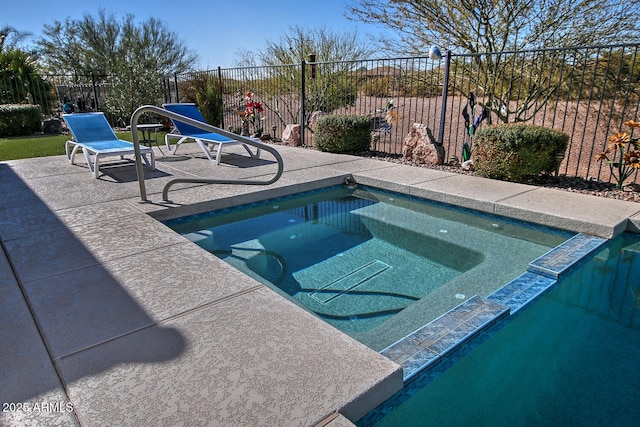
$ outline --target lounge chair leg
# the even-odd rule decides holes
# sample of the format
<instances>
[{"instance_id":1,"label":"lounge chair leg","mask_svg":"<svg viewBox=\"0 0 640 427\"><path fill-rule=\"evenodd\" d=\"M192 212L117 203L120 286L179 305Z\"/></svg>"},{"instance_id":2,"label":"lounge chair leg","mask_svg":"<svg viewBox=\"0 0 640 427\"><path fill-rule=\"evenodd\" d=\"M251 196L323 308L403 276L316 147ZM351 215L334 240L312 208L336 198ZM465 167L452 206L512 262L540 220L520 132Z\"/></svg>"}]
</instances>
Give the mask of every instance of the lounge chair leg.
<instances>
[{"instance_id":1,"label":"lounge chair leg","mask_svg":"<svg viewBox=\"0 0 640 427\"><path fill-rule=\"evenodd\" d=\"M245 149L249 154L251 158L260 158L261 150L260 148L257 148L255 155L251 150L246 144L242 144Z\"/></svg>"},{"instance_id":2,"label":"lounge chair leg","mask_svg":"<svg viewBox=\"0 0 640 427\"><path fill-rule=\"evenodd\" d=\"M205 143L200 139L195 139L195 141L199 146L201 149L205 154L209 160L213 162L214 160L211 156L211 155Z\"/></svg>"},{"instance_id":3,"label":"lounge chair leg","mask_svg":"<svg viewBox=\"0 0 640 427\"><path fill-rule=\"evenodd\" d=\"M178 148L184 141L188 139L189 138L183 137L179 137L177 142L175 144L173 149L170 141L170 137L176 137L171 134L167 134L166 136L165 134L165 144L170 154L175 155Z\"/></svg>"},{"instance_id":4,"label":"lounge chair leg","mask_svg":"<svg viewBox=\"0 0 640 427\"><path fill-rule=\"evenodd\" d=\"M99 154L95 153L93 164L91 161L90 155L87 149L85 148L84 147L83 151L87 164L89 167L90 171L94 174L94 178L98 178L99 172L98 162L99 158Z\"/></svg>"},{"instance_id":5,"label":"lounge chair leg","mask_svg":"<svg viewBox=\"0 0 640 427\"><path fill-rule=\"evenodd\" d=\"M67 154L67 157L71 164L75 163L74 162L75 155L78 149L80 149L80 146L76 144L73 144L73 148L70 153L68 148L72 143L71 141L67 141L67 144L65 144L65 150Z\"/></svg>"},{"instance_id":6,"label":"lounge chair leg","mask_svg":"<svg viewBox=\"0 0 640 427\"><path fill-rule=\"evenodd\" d=\"M218 146L216 154L215 164L218 165L220 164L221 158L221 153L223 144L218 144Z\"/></svg>"},{"instance_id":7,"label":"lounge chair leg","mask_svg":"<svg viewBox=\"0 0 640 427\"><path fill-rule=\"evenodd\" d=\"M155 170L155 154L152 152L150 152L151 159L151 163L148 159L146 154L142 154L142 157L147 167L151 170Z\"/></svg>"}]
</instances>

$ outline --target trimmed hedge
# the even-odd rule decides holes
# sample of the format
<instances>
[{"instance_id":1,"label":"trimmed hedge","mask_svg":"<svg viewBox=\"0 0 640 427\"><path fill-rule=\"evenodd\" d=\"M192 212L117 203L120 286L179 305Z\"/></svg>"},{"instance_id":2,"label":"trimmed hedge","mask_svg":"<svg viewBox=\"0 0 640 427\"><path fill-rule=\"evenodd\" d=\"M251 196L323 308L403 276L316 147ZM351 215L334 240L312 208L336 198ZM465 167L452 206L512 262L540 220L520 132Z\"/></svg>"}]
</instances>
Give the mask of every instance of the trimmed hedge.
<instances>
[{"instance_id":1,"label":"trimmed hedge","mask_svg":"<svg viewBox=\"0 0 640 427\"><path fill-rule=\"evenodd\" d=\"M319 117L315 125L315 145L319 150L336 153L351 153L355 152L368 151L370 147L371 137L371 127L370 118L365 116L358 116L327 115Z\"/></svg>"},{"instance_id":2,"label":"trimmed hedge","mask_svg":"<svg viewBox=\"0 0 640 427\"><path fill-rule=\"evenodd\" d=\"M0 105L0 137L13 136L28 136L41 131L42 125L42 117L38 105L8 104Z\"/></svg>"},{"instance_id":3,"label":"trimmed hedge","mask_svg":"<svg viewBox=\"0 0 640 427\"><path fill-rule=\"evenodd\" d=\"M474 169L479 175L490 178L520 182L525 182L530 178L545 174L554 174L562 160L559 156L564 155L570 137L565 133L544 127L519 123L510 123L481 128L476 132L473 144L473 153Z\"/></svg>"}]
</instances>

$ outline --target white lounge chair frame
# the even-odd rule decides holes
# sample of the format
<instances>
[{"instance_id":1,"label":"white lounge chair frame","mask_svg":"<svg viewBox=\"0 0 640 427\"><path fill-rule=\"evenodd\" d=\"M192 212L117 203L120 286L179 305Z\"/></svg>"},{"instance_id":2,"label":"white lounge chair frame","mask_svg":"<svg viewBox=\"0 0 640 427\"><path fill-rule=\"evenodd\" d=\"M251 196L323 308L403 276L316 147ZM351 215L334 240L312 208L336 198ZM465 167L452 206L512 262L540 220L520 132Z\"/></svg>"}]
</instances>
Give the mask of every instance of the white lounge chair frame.
<instances>
[{"instance_id":1,"label":"white lounge chair frame","mask_svg":"<svg viewBox=\"0 0 640 427\"><path fill-rule=\"evenodd\" d=\"M260 158L261 149L257 148L256 153L252 152L248 145L242 142L228 138L222 135L213 133L208 133L188 134L181 133L178 129L191 125L176 124L176 120L172 120L176 128L174 133L169 133L165 135L165 144L169 152L175 155L177 150L182 143L192 138L211 162L217 165L220 165L222 148L226 145L234 145L241 144L252 158ZM163 104L163 108L188 117L206 123L195 103L175 103L173 104ZM259 138L248 138L257 142L260 142ZM186 109L191 110L191 114L184 114ZM178 140L172 145L171 140L174 139ZM215 148L216 153L214 158L212 154ZM210 139L205 137L210 135ZM206 146L210 145L210 149ZM178 107L178 109L171 108Z\"/></svg>"},{"instance_id":2,"label":"white lounge chair frame","mask_svg":"<svg viewBox=\"0 0 640 427\"><path fill-rule=\"evenodd\" d=\"M76 114L65 114L62 116L66 123L73 137L73 140L67 140L65 144L65 152L67 157L71 164L74 164L75 155L80 148L83 151L84 157L91 173L97 178L99 177L100 161L105 157L109 157L118 156L122 159L126 155L131 155L135 154L134 145L127 141L120 140L115 133L107 121L103 113L78 113ZM98 140L87 141L83 138L81 126L78 125L81 120L86 127L87 124L96 127L102 137ZM151 170L155 170L155 156L152 148L146 147L140 147L140 152L145 163ZM150 155L151 160L147 159L147 154ZM93 160L90 158L93 154Z\"/></svg>"}]
</instances>

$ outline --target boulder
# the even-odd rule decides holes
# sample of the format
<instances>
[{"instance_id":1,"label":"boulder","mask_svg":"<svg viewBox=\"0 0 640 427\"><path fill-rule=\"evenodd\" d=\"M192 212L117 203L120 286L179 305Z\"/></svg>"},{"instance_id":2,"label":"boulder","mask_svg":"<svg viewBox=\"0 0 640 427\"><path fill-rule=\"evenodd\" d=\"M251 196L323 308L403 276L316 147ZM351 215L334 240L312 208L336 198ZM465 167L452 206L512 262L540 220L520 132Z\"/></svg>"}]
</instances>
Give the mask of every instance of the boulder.
<instances>
[{"instance_id":1,"label":"boulder","mask_svg":"<svg viewBox=\"0 0 640 427\"><path fill-rule=\"evenodd\" d=\"M473 161L471 160L467 160L461 164L461 169L465 171L473 171Z\"/></svg>"},{"instance_id":2,"label":"boulder","mask_svg":"<svg viewBox=\"0 0 640 427\"><path fill-rule=\"evenodd\" d=\"M300 124L288 124L285 128L282 135L282 141L284 145L296 146L301 146L301 141Z\"/></svg>"},{"instance_id":3,"label":"boulder","mask_svg":"<svg viewBox=\"0 0 640 427\"><path fill-rule=\"evenodd\" d=\"M430 129L426 125L418 123L414 123L409 133L404 140L403 153L404 158L418 164L435 164L440 165L444 163L445 154L444 147L438 143Z\"/></svg>"},{"instance_id":4,"label":"boulder","mask_svg":"<svg viewBox=\"0 0 640 427\"><path fill-rule=\"evenodd\" d=\"M312 126L313 127L317 121L319 117L323 116L326 114L322 111L318 110L312 113L310 117L310 126Z\"/></svg>"},{"instance_id":5,"label":"boulder","mask_svg":"<svg viewBox=\"0 0 640 427\"><path fill-rule=\"evenodd\" d=\"M61 120L57 118L52 118L43 121L42 130L43 134L56 135L61 133Z\"/></svg>"}]
</instances>

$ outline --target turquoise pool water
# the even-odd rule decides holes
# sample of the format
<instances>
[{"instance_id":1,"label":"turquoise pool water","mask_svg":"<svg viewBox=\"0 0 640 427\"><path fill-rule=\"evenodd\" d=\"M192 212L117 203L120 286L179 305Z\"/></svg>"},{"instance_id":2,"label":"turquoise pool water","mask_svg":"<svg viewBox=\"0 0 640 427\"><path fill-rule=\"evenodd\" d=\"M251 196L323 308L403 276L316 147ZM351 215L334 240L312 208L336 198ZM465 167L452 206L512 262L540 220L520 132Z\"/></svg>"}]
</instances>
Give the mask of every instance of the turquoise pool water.
<instances>
[{"instance_id":1,"label":"turquoise pool water","mask_svg":"<svg viewBox=\"0 0 640 427\"><path fill-rule=\"evenodd\" d=\"M213 212L166 222L171 227L192 241L343 331L376 350L380 350L474 295L487 295L525 270L528 263L566 239L567 234L491 216L429 203L414 198L368 188L349 191L340 186L237 208Z\"/></svg>"},{"instance_id":2,"label":"turquoise pool water","mask_svg":"<svg viewBox=\"0 0 640 427\"><path fill-rule=\"evenodd\" d=\"M640 387L638 371L640 356L640 235L626 234L615 239L561 278L553 288L525 309L502 321L451 356L419 375L394 397L359 422L358 426L414 426L550 426L636 426L640 417Z\"/></svg>"}]
</instances>

